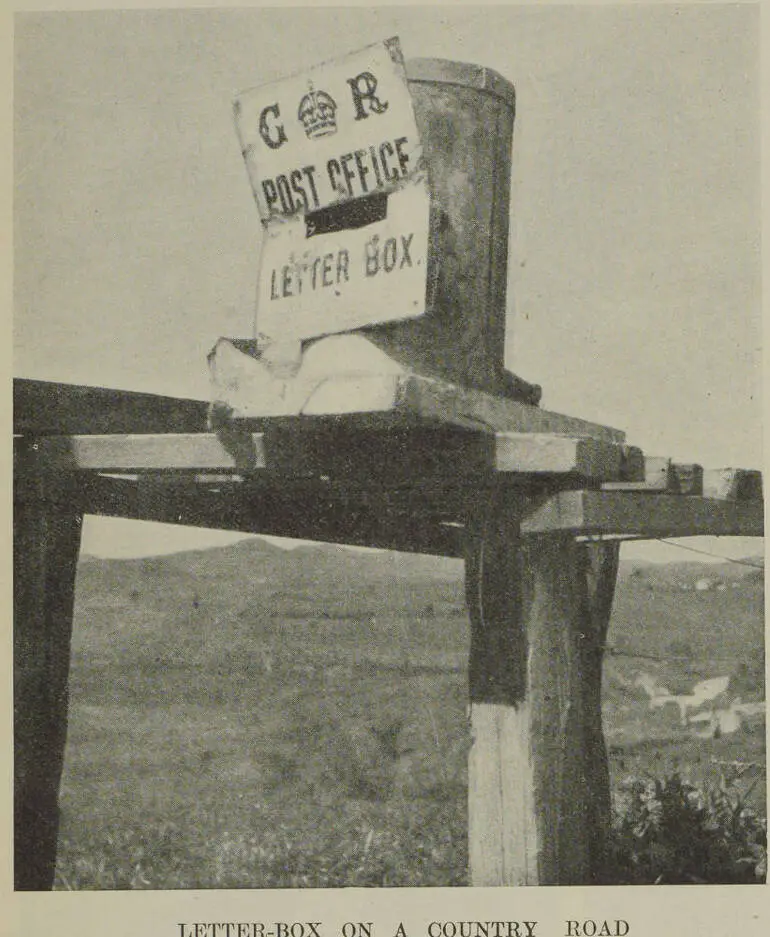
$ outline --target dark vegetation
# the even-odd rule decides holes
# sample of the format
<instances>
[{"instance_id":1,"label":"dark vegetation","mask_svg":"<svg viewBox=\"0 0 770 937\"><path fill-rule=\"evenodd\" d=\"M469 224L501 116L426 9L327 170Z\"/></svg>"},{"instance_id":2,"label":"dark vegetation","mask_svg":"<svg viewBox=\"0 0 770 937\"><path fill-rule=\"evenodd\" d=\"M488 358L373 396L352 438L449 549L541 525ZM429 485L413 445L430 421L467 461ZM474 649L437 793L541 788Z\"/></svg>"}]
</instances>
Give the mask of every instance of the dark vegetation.
<instances>
[{"instance_id":1,"label":"dark vegetation","mask_svg":"<svg viewBox=\"0 0 770 937\"><path fill-rule=\"evenodd\" d=\"M468 633L459 561L355 552L333 547L303 547L289 553L257 540L224 549L132 561L83 560L79 571L71 691L71 720L62 799L63 810L57 887L79 889L462 885L466 883L466 761L468 744L465 673ZM615 881L756 881L764 876L765 759L763 715L748 716L735 731L698 736L672 705L652 709L637 676L647 673L672 694L688 693L702 679L730 675L729 699L764 700L762 580L744 568L687 566L625 569L619 585L605 670L604 707L616 809L613 862ZM701 593L681 587L703 576L728 578L729 588Z\"/></svg>"},{"instance_id":2,"label":"dark vegetation","mask_svg":"<svg viewBox=\"0 0 770 937\"><path fill-rule=\"evenodd\" d=\"M628 884L748 884L765 882L767 872L767 823L752 809L746 806L746 796L735 791L735 777L728 773L717 786L712 784L703 791L675 774L662 780L627 779L616 796L615 818L607 883Z\"/></svg>"}]
</instances>

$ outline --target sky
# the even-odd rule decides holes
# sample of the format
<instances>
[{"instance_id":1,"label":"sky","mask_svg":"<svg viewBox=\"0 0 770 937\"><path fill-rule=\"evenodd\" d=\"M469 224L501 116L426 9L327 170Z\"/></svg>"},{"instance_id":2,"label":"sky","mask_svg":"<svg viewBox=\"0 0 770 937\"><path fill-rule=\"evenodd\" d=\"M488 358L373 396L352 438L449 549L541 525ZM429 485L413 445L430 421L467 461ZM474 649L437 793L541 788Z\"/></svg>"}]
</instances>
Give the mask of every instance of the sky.
<instances>
[{"instance_id":1,"label":"sky","mask_svg":"<svg viewBox=\"0 0 770 937\"><path fill-rule=\"evenodd\" d=\"M81 554L118 559L125 559L150 555L160 555L200 549L222 547L251 537L235 532L206 530L139 521L88 516L84 522L81 549ZM717 563L725 559L740 560L760 555L763 551L761 542L754 538L732 538L698 537L663 542L623 543L620 557L631 562L640 561L659 563L680 562ZM263 538L273 544L289 550L305 542L268 536ZM363 550L367 548L349 547L354 550ZM694 547L699 553L690 552Z\"/></svg>"},{"instance_id":2,"label":"sky","mask_svg":"<svg viewBox=\"0 0 770 937\"><path fill-rule=\"evenodd\" d=\"M543 407L623 429L646 453L717 466L761 467L760 158L758 7L716 5L559 7L497 6L199 10L19 14L15 24L14 374L20 376L208 398L206 355L219 336L252 336L261 229L233 125L231 103L235 94L396 34L406 57L434 56L489 65L516 85L506 362L509 368L544 387ZM114 521L89 525L108 542Z\"/></svg>"}]
</instances>

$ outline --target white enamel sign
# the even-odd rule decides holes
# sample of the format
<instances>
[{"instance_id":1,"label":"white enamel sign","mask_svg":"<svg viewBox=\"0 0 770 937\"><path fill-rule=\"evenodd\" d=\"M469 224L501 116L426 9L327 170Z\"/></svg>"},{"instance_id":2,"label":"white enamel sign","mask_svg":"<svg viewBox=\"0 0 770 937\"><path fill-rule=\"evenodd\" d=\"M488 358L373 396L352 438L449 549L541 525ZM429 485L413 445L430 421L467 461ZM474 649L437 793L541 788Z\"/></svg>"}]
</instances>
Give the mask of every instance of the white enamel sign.
<instances>
[{"instance_id":1,"label":"white enamel sign","mask_svg":"<svg viewBox=\"0 0 770 937\"><path fill-rule=\"evenodd\" d=\"M429 199L425 185L419 184L387 196L387 217L363 227L306 237L305 221L297 219L269 226L262 250L257 309L258 332L273 338L299 339L348 330L366 325L418 316L425 311Z\"/></svg>"},{"instance_id":2,"label":"white enamel sign","mask_svg":"<svg viewBox=\"0 0 770 937\"><path fill-rule=\"evenodd\" d=\"M304 338L421 315L425 310L429 201L422 151L398 42L393 38L296 76L241 94L235 101L236 124L253 191L265 227L258 288L257 331L272 339Z\"/></svg>"},{"instance_id":3,"label":"white enamel sign","mask_svg":"<svg viewBox=\"0 0 770 937\"><path fill-rule=\"evenodd\" d=\"M304 73L241 94L234 103L236 124L254 193L263 219L314 211L339 202L398 187L421 167L421 147L397 39L368 47L336 61L317 66Z\"/></svg>"}]
</instances>

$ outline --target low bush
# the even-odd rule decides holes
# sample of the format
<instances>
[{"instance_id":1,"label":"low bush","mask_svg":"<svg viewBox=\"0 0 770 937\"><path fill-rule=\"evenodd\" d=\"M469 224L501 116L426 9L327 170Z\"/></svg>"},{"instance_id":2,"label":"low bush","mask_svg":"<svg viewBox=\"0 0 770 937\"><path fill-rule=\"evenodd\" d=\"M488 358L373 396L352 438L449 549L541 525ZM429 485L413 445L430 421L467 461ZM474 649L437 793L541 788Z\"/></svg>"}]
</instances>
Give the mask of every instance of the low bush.
<instances>
[{"instance_id":1,"label":"low bush","mask_svg":"<svg viewBox=\"0 0 770 937\"><path fill-rule=\"evenodd\" d=\"M698 788L675 774L660 780L629 778L624 781L615 799L613 823L610 839L607 882L613 884L743 884L764 883L767 872L767 821L746 805L748 793L738 791L734 778L724 778L707 788Z\"/></svg>"}]
</instances>

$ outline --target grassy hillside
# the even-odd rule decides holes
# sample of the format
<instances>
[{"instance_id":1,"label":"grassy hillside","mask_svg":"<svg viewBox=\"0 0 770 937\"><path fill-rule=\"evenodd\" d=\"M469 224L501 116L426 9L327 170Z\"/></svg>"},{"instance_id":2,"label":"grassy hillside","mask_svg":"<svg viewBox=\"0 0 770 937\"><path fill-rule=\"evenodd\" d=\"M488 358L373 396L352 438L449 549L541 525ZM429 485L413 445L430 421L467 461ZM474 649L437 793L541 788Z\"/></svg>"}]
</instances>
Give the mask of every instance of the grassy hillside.
<instances>
[{"instance_id":1,"label":"grassy hillside","mask_svg":"<svg viewBox=\"0 0 770 937\"><path fill-rule=\"evenodd\" d=\"M73 656L71 723L62 797L63 813L58 886L75 888L150 888L464 884L466 872L466 664L469 639L460 561L320 546L287 551L253 539L227 548L130 561L83 560L79 568ZM640 680L662 686L671 695L690 693L703 679L730 676L729 690L709 706L764 700L762 583L745 568L720 592L715 567L688 564L669 569L625 569L619 584L605 675L604 714L616 789L626 776L680 769L697 779L714 779L728 762L741 761L741 785L755 785L752 802L763 809L764 722L755 712L737 730L716 734L706 722L683 725L678 704L653 705ZM694 584L707 576L714 580L708 591L695 591Z\"/></svg>"}]
</instances>

